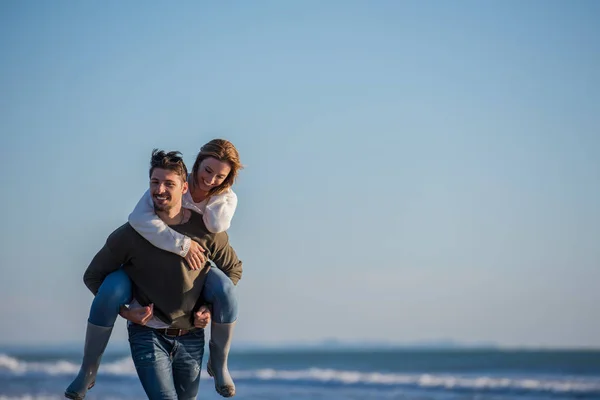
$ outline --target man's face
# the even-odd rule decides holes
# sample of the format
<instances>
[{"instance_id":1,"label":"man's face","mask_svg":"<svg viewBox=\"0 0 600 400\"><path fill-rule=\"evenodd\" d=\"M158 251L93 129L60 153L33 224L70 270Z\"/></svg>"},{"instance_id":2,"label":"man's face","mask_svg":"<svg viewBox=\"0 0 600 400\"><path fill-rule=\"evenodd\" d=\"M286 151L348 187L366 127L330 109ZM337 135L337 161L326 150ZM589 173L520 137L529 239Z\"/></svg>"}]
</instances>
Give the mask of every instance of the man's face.
<instances>
[{"instance_id":1,"label":"man's face","mask_svg":"<svg viewBox=\"0 0 600 400\"><path fill-rule=\"evenodd\" d=\"M155 168L152 173L150 180L150 191L153 200L155 211L168 211L175 207L181 207L182 196L188 190L188 186L187 182L184 182L181 176L174 172L166 169Z\"/></svg>"}]
</instances>

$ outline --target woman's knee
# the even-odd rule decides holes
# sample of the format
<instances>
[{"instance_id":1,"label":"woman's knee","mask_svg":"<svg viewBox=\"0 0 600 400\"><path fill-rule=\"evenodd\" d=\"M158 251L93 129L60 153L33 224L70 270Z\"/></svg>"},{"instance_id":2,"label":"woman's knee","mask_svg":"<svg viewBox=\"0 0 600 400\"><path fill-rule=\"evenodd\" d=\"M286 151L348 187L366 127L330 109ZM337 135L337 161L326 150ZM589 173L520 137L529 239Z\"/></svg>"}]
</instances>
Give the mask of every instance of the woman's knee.
<instances>
[{"instance_id":1,"label":"woman's knee","mask_svg":"<svg viewBox=\"0 0 600 400\"><path fill-rule=\"evenodd\" d=\"M216 301L229 303L233 303L237 301L236 297L235 286L231 280L229 278L225 279L221 279L216 282L215 283L212 289Z\"/></svg>"},{"instance_id":2,"label":"woman's knee","mask_svg":"<svg viewBox=\"0 0 600 400\"><path fill-rule=\"evenodd\" d=\"M132 295L131 281L125 272L119 270L107 276L101 286L95 298L103 303L109 304L112 306L119 306L130 302Z\"/></svg>"}]
</instances>

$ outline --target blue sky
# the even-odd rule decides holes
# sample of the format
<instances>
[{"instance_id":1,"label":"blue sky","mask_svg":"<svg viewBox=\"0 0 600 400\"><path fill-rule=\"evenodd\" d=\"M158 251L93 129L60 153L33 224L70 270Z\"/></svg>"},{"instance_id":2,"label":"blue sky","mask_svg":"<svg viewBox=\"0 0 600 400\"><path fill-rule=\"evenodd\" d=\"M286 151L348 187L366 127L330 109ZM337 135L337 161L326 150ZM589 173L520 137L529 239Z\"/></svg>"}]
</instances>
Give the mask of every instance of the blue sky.
<instances>
[{"instance_id":1,"label":"blue sky","mask_svg":"<svg viewBox=\"0 0 600 400\"><path fill-rule=\"evenodd\" d=\"M0 242L0 344L82 341L91 295L82 283L82 273L111 230L121 225L147 187L147 166L152 148L182 151L190 167L201 145L214 137L226 137L238 147L245 167L235 188L240 201L229 236L246 269L238 290L242 306L237 341L274 343L328 339L406 342L447 338L465 342L492 341L507 346L599 346L600 218L600 4L594 1L458 2L425 1L179 2L75 2L9 1L0 3L0 149L5 166L0 172L5 194L0 201L6 219ZM116 341L125 339L124 329L116 330Z\"/></svg>"}]
</instances>

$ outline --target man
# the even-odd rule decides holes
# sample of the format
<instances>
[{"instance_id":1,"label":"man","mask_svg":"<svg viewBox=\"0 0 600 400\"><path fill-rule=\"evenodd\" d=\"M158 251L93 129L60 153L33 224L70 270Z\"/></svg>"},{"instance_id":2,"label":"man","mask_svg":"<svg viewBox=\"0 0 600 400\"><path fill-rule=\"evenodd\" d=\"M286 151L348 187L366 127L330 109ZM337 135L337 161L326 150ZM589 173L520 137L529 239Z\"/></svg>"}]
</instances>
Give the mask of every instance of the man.
<instances>
[{"instance_id":1,"label":"man","mask_svg":"<svg viewBox=\"0 0 600 400\"><path fill-rule=\"evenodd\" d=\"M201 304L201 293L208 266L192 271L180 256L156 248L136 232L129 224L125 224L111 234L84 274L84 283L95 295L106 276L122 267L133 283L133 300L128 309L122 309L121 315L131 321L128 327L129 338L132 355L140 381L150 400L195 399L198 391L204 344L204 329L210 316L202 308L194 324L193 315ZM210 233L203 223L201 216L182 207L182 196L188 190L187 171L179 152L166 152L155 150L152 154L150 173L150 190L157 215L172 228L198 242L206 251L206 255L216 263L225 272L237 269L241 274L241 262L229 244L227 233Z\"/></svg>"}]
</instances>

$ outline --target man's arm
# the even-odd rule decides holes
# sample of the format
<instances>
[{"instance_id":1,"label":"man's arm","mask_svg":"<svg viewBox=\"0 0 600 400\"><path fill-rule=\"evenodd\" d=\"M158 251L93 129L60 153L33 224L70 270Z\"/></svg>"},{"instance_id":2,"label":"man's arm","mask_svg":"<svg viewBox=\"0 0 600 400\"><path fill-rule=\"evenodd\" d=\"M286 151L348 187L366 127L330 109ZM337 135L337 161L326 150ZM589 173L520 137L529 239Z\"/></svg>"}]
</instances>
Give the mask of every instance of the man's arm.
<instances>
[{"instance_id":1,"label":"man's arm","mask_svg":"<svg viewBox=\"0 0 600 400\"><path fill-rule=\"evenodd\" d=\"M219 269L223 271L232 281L236 286L242 275L242 261L239 260L236 253L232 247L230 246L228 236L226 232L215 234L215 238L213 246L213 250L211 256L212 261L217 265Z\"/></svg>"},{"instance_id":2,"label":"man's arm","mask_svg":"<svg viewBox=\"0 0 600 400\"><path fill-rule=\"evenodd\" d=\"M105 278L111 273L117 270L128 261L124 245L129 242L122 233L124 229L122 227L110 235L102 249L97 253L88 267L85 272L83 278L85 284L92 293L96 295Z\"/></svg>"}]
</instances>

